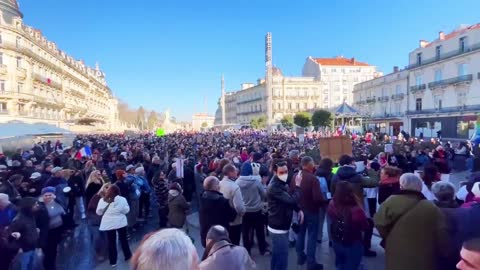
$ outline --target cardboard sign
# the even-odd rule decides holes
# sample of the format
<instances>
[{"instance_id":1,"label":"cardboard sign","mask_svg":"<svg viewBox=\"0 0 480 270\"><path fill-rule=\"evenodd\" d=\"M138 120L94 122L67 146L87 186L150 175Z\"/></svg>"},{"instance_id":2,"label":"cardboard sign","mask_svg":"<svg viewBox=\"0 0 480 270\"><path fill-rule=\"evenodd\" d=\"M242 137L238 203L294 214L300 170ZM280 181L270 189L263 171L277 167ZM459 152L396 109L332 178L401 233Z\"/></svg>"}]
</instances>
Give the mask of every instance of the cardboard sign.
<instances>
[{"instance_id":1,"label":"cardboard sign","mask_svg":"<svg viewBox=\"0 0 480 270\"><path fill-rule=\"evenodd\" d=\"M320 154L322 158L329 158L333 161L337 163L339 158L343 155L348 155L352 156L352 142L350 138L343 136L339 137L330 137L320 138L319 142Z\"/></svg>"}]
</instances>

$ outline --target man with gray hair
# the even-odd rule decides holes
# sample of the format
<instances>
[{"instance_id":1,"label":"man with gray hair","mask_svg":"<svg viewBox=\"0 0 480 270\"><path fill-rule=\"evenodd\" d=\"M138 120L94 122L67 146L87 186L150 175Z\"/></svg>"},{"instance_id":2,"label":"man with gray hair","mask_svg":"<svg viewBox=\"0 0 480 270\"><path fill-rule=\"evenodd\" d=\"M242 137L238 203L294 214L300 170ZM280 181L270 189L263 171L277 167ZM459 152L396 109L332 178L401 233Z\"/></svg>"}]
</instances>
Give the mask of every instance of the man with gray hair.
<instances>
[{"instance_id":1,"label":"man with gray hair","mask_svg":"<svg viewBox=\"0 0 480 270\"><path fill-rule=\"evenodd\" d=\"M145 176L145 171L144 167L140 166L135 169L135 176L136 176L135 180L138 186L139 186L140 194L139 200L138 219L140 221L144 221L144 216L147 217L151 217L150 212L150 198L151 188L148 181Z\"/></svg>"},{"instance_id":2,"label":"man with gray hair","mask_svg":"<svg viewBox=\"0 0 480 270\"><path fill-rule=\"evenodd\" d=\"M233 221L237 215L237 212L231 207L228 199L224 198L223 194L219 192L220 190L220 182L218 178L214 176L209 176L203 181L204 191L200 198L199 219L200 227L201 242L204 248L206 245L206 238L208 230L215 225L220 225L226 228L228 227L229 223Z\"/></svg>"},{"instance_id":3,"label":"man with gray hair","mask_svg":"<svg viewBox=\"0 0 480 270\"><path fill-rule=\"evenodd\" d=\"M198 265L199 261L195 246L192 243L191 239L181 230L171 228L173 229L164 229L148 235L144 237L144 239L133 256L132 261L132 268L136 270L199 270Z\"/></svg>"},{"instance_id":4,"label":"man with gray hair","mask_svg":"<svg viewBox=\"0 0 480 270\"><path fill-rule=\"evenodd\" d=\"M439 269L439 262L448 255L448 244L445 217L439 208L425 198L421 192L422 188L422 180L414 174L410 173L405 173L400 178L400 192L389 197L380 207L374 218L375 225L383 239L381 245L385 248L386 266L385 268L389 270L412 269Z\"/></svg>"}]
</instances>

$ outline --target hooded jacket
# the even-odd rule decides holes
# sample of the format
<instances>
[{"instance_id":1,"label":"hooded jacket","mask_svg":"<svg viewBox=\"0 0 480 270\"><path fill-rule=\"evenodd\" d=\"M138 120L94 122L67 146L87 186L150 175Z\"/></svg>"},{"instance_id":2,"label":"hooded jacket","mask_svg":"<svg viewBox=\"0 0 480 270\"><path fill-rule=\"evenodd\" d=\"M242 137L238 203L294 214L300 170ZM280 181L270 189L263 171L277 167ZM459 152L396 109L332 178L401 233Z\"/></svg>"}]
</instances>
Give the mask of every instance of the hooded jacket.
<instances>
[{"instance_id":1,"label":"hooded jacket","mask_svg":"<svg viewBox=\"0 0 480 270\"><path fill-rule=\"evenodd\" d=\"M332 185L331 187L332 195L335 193L336 185L339 181L345 181L350 183L353 187L355 195L363 202L364 194L363 188L376 187L378 184L378 179L373 179L365 178L356 172L355 168L348 166L343 166L338 169L332 180Z\"/></svg>"},{"instance_id":2,"label":"hooded jacket","mask_svg":"<svg viewBox=\"0 0 480 270\"><path fill-rule=\"evenodd\" d=\"M236 181L236 182L240 188L245 206L246 212L257 212L261 210L263 205L262 206L262 202L266 197L266 190L262 183L261 184L261 179L259 175L254 176L253 174L249 176L240 176Z\"/></svg>"}]
</instances>

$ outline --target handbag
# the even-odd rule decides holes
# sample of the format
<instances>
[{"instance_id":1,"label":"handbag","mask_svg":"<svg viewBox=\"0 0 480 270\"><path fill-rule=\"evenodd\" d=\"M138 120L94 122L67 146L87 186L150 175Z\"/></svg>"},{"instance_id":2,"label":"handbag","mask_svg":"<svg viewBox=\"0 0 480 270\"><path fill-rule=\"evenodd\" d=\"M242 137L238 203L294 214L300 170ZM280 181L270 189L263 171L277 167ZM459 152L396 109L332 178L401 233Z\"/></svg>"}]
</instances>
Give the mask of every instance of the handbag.
<instances>
[{"instance_id":1,"label":"handbag","mask_svg":"<svg viewBox=\"0 0 480 270\"><path fill-rule=\"evenodd\" d=\"M420 199L415 203L406 211L402 214L396 218L394 222L391 223L393 224L389 226L392 227L387 231L391 232L399 220L408 213L416 207L423 199ZM380 246L385 249L386 247L386 238L383 238L380 243Z\"/></svg>"}]
</instances>

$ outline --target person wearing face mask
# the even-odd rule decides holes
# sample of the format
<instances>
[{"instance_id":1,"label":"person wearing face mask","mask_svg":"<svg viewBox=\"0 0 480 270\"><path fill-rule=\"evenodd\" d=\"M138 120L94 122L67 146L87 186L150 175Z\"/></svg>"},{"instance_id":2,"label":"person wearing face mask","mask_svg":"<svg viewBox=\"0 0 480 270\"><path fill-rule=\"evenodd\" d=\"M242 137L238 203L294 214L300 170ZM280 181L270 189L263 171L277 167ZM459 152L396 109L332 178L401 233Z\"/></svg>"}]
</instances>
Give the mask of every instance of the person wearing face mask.
<instances>
[{"instance_id":1,"label":"person wearing face mask","mask_svg":"<svg viewBox=\"0 0 480 270\"><path fill-rule=\"evenodd\" d=\"M313 173L315 170L314 162L312 158L308 156L304 156L301 160L300 164L302 170L293 177L295 178L302 178L300 187L302 193L299 200L300 208L303 212L305 217L303 224L300 224L298 232L298 238L296 243L297 259L297 264L300 265L307 263L307 269L323 269L323 265L317 263L315 258L317 242L319 222L319 212L321 207L327 205L327 200L324 196L321 190L320 183ZM295 188L296 183L293 182L290 184L291 190ZM305 238L307 236L307 251L305 255Z\"/></svg>"},{"instance_id":2,"label":"person wearing face mask","mask_svg":"<svg viewBox=\"0 0 480 270\"><path fill-rule=\"evenodd\" d=\"M293 211L298 212L299 219L299 223L303 223L303 213L300 209L298 202L301 195L301 190L300 186L303 178L295 178L293 192L289 194L288 189L287 180L289 176L289 172L286 161L278 161L273 166L274 175L267 189L268 213L268 228L272 241L272 247L271 270L286 270L288 267L289 231L293 217Z\"/></svg>"},{"instance_id":3,"label":"person wearing face mask","mask_svg":"<svg viewBox=\"0 0 480 270\"><path fill-rule=\"evenodd\" d=\"M233 164L228 164L224 166L222 172L224 176L220 184L220 191L225 198L229 200L230 204L237 212L237 216L234 221L229 223L231 224L228 227L229 234L233 244L239 245L241 236L242 228L242 218L246 210L243 198L240 187L238 185L235 181L237 177L238 173L237 169Z\"/></svg>"}]
</instances>

